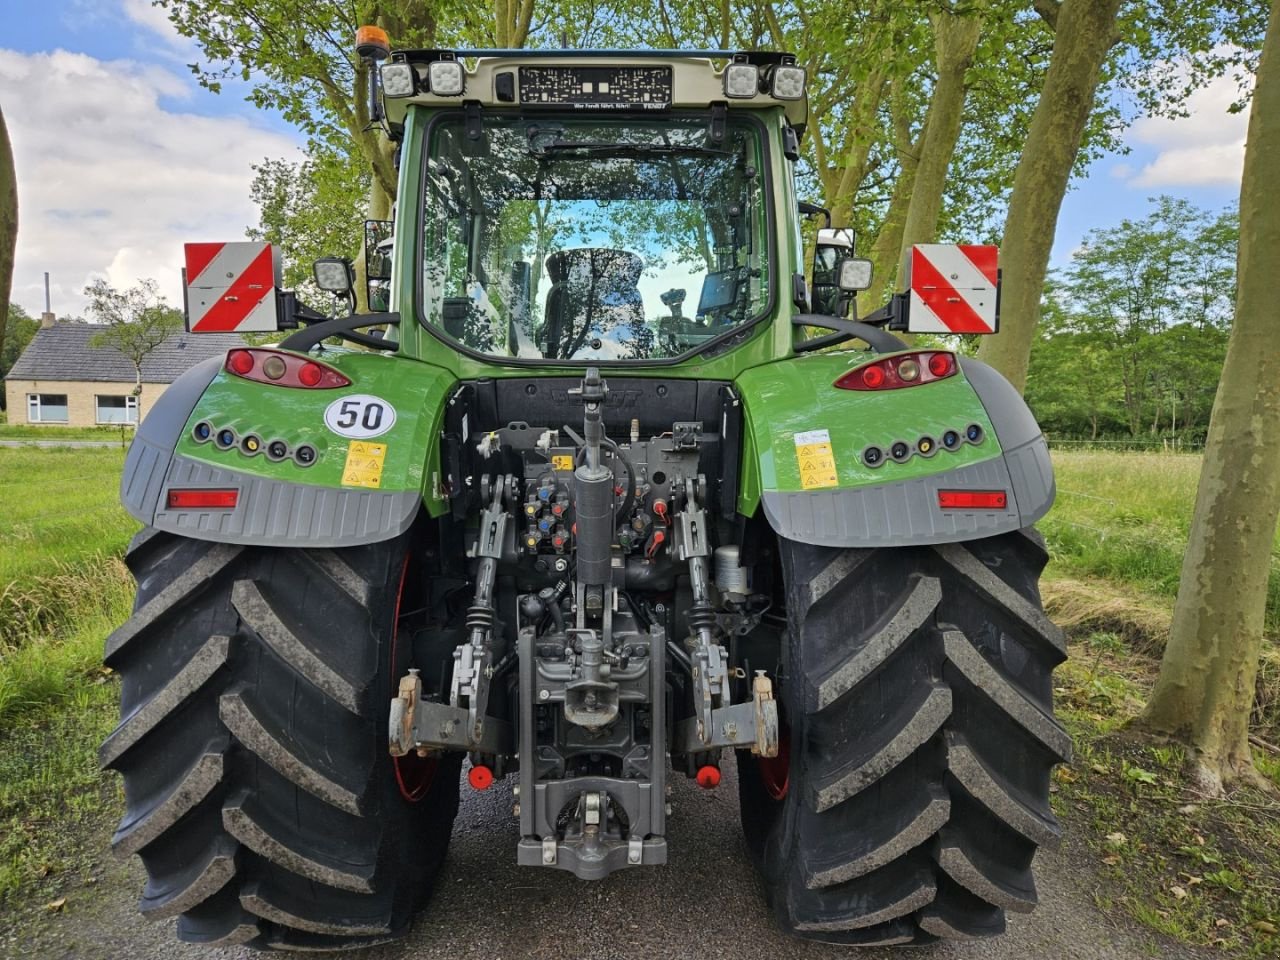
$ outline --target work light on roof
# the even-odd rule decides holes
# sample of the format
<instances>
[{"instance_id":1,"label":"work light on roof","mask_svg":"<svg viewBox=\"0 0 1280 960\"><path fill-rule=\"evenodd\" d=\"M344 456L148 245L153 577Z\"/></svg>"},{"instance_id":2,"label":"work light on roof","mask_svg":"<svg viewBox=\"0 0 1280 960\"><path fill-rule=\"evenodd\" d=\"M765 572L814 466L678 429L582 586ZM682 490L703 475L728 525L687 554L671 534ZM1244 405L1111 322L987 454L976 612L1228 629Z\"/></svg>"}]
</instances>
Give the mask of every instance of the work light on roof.
<instances>
[{"instance_id":1,"label":"work light on roof","mask_svg":"<svg viewBox=\"0 0 1280 960\"><path fill-rule=\"evenodd\" d=\"M725 67L724 76L724 90L726 97L735 98L752 98L759 92L759 70L755 65L747 63L732 63Z\"/></svg>"},{"instance_id":2,"label":"work light on roof","mask_svg":"<svg viewBox=\"0 0 1280 960\"><path fill-rule=\"evenodd\" d=\"M773 68L771 80L771 93L774 98L782 100L799 100L804 96L805 72L802 67L791 65L780 65Z\"/></svg>"},{"instance_id":3,"label":"work light on roof","mask_svg":"<svg viewBox=\"0 0 1280 960\"><path fill-rule=\"evenodd\" d=\"M416 80L413 66L408 63L391 63L382 66L381 71L382 90L385 96L393 98L411 97L416 91Z\"/></svg>"},{"instance_id":4,"label":"work light on roof","mask_svg":"<svg viewBox=\"0 0 1280 960\"><path fill-rule=\"evenodd\" d=\"M440 96L457 96L462 94L464 89L464 70L461 62L454 60L438 60L430 63L428 67L428 83L431 93Z\"/></svg>"}]
</instances>

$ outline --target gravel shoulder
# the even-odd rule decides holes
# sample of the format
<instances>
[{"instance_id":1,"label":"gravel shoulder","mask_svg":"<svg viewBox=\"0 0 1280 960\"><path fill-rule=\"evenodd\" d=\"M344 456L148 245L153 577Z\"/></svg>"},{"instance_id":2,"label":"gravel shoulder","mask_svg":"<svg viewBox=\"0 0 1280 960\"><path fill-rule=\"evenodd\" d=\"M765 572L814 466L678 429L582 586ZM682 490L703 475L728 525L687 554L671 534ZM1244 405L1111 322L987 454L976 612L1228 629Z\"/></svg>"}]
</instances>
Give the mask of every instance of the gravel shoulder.
<instances>
[{"instance_id":1,"label":"gravel shoulder","mask_svg":"<svg viewBox=\"0 0 1280 960\"><path fill-rule=\"evenodd\" d=\"M1061 850L1040 852L1036 871L1042 905L1030 915L1010 915L1008 934L996 940L944 944L905 953L884 949L857 950L794 940L777 933L743 848L738 820L734 772L730 766L719 789L706 793L680 777L675 784L675 814L669 823L670 863L664 867L623 872L599 883L584 883L564 873L517 867L513 859L518 829L510 814L512 777L477 795L465 787L449 857L436 893L405 940L373 949L330 956L364 960L566 958L606 960L708 957L814 960L853 956L867 960L923 956L931 960L1058 960L1132 960L1145 957L1192 960L1213 955L1168 942L1122 918L1102 914L1093 901L1096 873L1082 842L1073 838L1071 822ZM135 901L144 881L140 863L117 864L104 851L102 874L93 885L69 889L65 906L57 913L18 910L0 918L0 957L93 960L243 960L264 955L239 948L216 950L181 944L174 939L173 921L150 925L135 912ZM106 834L85 839L105 849Z\"/></svg>"}]
</instances>

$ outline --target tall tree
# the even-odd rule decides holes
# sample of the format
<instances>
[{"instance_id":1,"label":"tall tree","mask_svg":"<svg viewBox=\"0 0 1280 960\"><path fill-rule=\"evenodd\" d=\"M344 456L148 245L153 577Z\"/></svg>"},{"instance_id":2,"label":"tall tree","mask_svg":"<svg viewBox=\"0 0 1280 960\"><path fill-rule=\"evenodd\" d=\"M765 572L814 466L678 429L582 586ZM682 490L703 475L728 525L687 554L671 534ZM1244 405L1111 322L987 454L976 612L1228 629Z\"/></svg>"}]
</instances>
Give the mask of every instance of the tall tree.
<instances>
[{"instance_id":1,"label":"tall tree","mask_svg":"<svg viewBox=\"0 0 1280 960\"><path fill-rule=\"evenodd\" d=\"M1215 401L1171 631L1157 683L1142 719L1149 728L1182 738L1191 746L1191 775L1198 788L1215 795L1233 781L1265 782L1255 772L1247 733L1261 647L1270 554L1280 513L1280 304L1273 295L1276 250L1280 248L1280 210L1272 195L1280 166L1280 0L1274 0L1251 107L1241 192L1237 304L1225 365Z\"/></svg>"},{"instance_id":2,"label":"tall tree","mask_svg":"<svg viewBox=\"0 0 1280 960\"><path fill-rule=\"evenodd\" d=\"M12 149L2 110L0 110L0 320L7 318L9 313L9 304L18 229L18 202L16 172ZM3 355L6 323L0 323L0 355Z\"/></svg>"},{"instance_id":3,"label":"tall tree","mask_svg":"<svg viewBox=\"0 0 1280 960\"><path fill-rule=\"evenodd\" d=\"M1035 7L1054 28L1055 39L1052 58L1015 175L1002 242L1003 288L1001 298L1001 334L985 338L978 356L998 369L1021 391L1025 387L1027 367L1059 212L1095 100L1095 94L1107 55L1117 41L1116 24L1121 0L1035 0Z\"/></svg>"},{"instance_id":4,"label":"tall tree","mask_svg":"<svg viewBox=\"0 0 1280 960\"><path fill-rule=\"evenodd\" d=\"M933 242L937 234L949 169L960 134L966 90L966 75L978 45L986 3L977 2L955 10L939 10L929 17L933 27L937 73L924 122L918 164L914 174L910 201L904 220L898 260L898 276L904 276L912 244Z\"/></svg>"},{"instance_id":5,"label":"tall tree","mask_svg":"<svg viewBox=\"0 0 1280 960\"><path fill-rule=\"evenodd\" d=\"M105 328L91 339L95 347L113 347L130 360L135 370L135 395L137 399L138 423L142 418L142 368L144 360L162 343L182 327L181 313L168 305L153 279L143 279L135 286L123 291L116 290L103 280L96 280L83 291L88 300L88 313Z\"/></svg>"}]
</instances>

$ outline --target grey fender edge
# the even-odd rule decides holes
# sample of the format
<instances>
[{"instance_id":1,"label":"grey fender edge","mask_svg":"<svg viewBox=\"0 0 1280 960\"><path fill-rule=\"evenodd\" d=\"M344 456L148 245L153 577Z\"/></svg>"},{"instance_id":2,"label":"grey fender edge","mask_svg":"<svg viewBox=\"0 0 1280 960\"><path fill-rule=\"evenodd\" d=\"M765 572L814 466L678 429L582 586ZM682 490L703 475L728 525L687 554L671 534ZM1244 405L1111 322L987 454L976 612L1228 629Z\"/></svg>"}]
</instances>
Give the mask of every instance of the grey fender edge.
<instances>
[{"instance_id":1,"label":"grey fender edge","mask_svg":"<svg viewBox=\"0 0 1280 960\"><path fill-rule=\"evenodd\" d=\"M962 358L961 367L987 412L1004 454L983 462L927 477L864 488L799 492L765 492L762 497L764 513L773 529L785 538L813 545L837 547L869 547L923 545L964 541L1001 534L1030 526L1047 513L1055 498L1056 489L1047 444L1033 415L1018 392L992 368L978 361ZM937 496L938 490L1001 489L1011 492L1005 511L940 510Z\"/></svg>"},{"instance_id":2,"label":"grey fender edge","mask_svg":"<svg viewBox=\"0 0 1280 960\"><path fill-rule=\"evenodd\" d=\"M169 463L186 423L199 400L222 366L223 357L212 357L191 367L169 386L138 426L126 457L121 482L121 501L130 514L147 526L152 525Z\"/></svg>"},{"instance_id":3,"label":"grey fender edge","mask_svg":"<svg viewBox=\"0 0 1280 960\"><path fill-rule=\"evenodd\" d=\"M409 528L421 505L421 495L415 491L389 492L361 489L339 489L279 481L213 466L173 453L194 408L222 365L222 358L210 358L185 373L168 388L139 427L128 452L121 481L121 499L128 512L146 526L194 539L236 544L293 547L341 547L370 543L395 537ZM234 510L168 510L163 496L172 485L193 488L237 489L239 496Z\"/></svg>"}]
</instances>

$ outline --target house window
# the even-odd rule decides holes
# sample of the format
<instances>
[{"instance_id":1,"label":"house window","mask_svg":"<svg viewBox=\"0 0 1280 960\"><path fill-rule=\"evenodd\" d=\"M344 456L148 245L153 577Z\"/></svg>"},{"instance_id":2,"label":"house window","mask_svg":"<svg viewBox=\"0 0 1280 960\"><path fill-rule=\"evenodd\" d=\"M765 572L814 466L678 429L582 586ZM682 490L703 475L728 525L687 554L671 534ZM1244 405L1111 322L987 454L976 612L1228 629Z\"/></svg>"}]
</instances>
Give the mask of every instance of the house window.
<instances>
[{"instance_id":1,"label":"house window","mask_svg":"<svg viewBox=\"0 0 1280 960\"><path fill-rule=\"evenodd\" d=\"M68 422L68 402L67 395L41 394L28 394L28 421L34 423L45 422L64 423Z\"/></svg>"},{"instance_id":2,"label":"house window","mask_svg":"<svg viewBox=\"0 0 1280 960\"><path fill-rule=\"evenodd\" d=\"M131 395L125 396L109 396L99 395L95 397L96 407L96 420L98 424L137 423L137 397Z\"/></svg>"}]
</instances>

